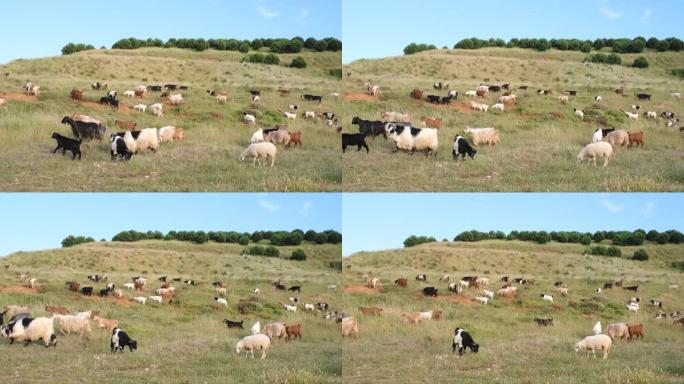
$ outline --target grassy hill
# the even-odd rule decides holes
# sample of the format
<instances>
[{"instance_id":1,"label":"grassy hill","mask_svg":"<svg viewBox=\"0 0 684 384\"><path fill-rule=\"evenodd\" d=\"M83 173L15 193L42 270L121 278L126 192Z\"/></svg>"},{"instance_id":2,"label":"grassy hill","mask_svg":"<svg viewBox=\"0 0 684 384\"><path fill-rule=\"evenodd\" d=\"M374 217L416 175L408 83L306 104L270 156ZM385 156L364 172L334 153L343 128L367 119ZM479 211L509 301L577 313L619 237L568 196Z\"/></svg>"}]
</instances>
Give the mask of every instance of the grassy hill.
<instances>
[{"instance_id":1,"label":"grassy hill","mask_svg":"<svg viewBox=\"0 0 684 384\"><path fill-rule=\"evenodd\" d=\"M437 157L410 156L405 153L391 154L393 144L380 138L368 139L371 154L351 153L343 155L344 191L681 191L684 172L683 138L677 127L668 128L660 121L646 120L642 114L637 123L628 119L619 109L631 110L629 105L640 104L643 111L673 111L679 116L684 110L680 102L669 95L684 90L684 81L672 75L670 70L684 67L684 52L642 53L652 65L647 69L636 69L624 66L582 63L586 55L580 52L550 50L542 53L523 49L488 48L476 50L434 50L411 55L369 60L359 60L344 66L343 73L352 73L342 81L346 99L342 111L345 116L345 132L358 132L358 127L349 125L353 116L376 120L384 110L411 112L413 126L421 126L420 116L442 118L445 126L439 133L440 146ZM576 156L582 146L590 142L592 133L600 125L587 118L583 121L573 115L574 107L606 118L609 126L632 131L643 131L646 139L645 149L618 148L607 170L577 165ZM500 132L502 140L497 147L480 147L474 161L456 163L451 158L452 139L466 127L496 127ZM464 93L477 87L480 83L499 84L509 82L519 104L506 107L506 111L472 112ZM459 91L458 101L447 107L433 105L410 98L411 89L418 88L429 94L446 95L446 91L433 90L432 85L438 81L448 81L451 89ZM367 81L381 86L381 95L377 99L364 95L363 83ZM579 93L566 104L561 104L557 95L564 90L575 90ZM641 102L632 96L638 92L653 93L653 102ZM481 103L495 104L500 93L490 93ZM537 96L536 89L552 89L552 96ZM630 63L639 55L623 54L623 63ZM625 86L625 97L615 94L614 88ZM529 85L529 91L517 90L520 85ZM593 98L599 94L604 98L597 104ZM403 164L399 169L395 166L399 160Z\"/></svg>"},{"instance_id":2,"label":"grassy hill","mask_svg":"<svg viewBox=\"0 0 684 384\"><path fill-rule=\"evenodd\" d=\"M303 148L286 150L280 147L274 169L255 168L247 162L239 163L239 157L256 128L240 123L244 111L253 111L259 127L267 128L287 123L277 109L286 110L288 104L300 104L302 109L320 112L336 110L336 104L327 94L339 91L339 80L329 74L329 70L340 67L340 52L301 52L309 66L303 70L286 67L296 54L280 54L281 65L242 64L242 53L210 50L201 53L179 49L144 48L135 50L92 50L71 55L33 60L17 60L0 67L0 72L7 75L0 77L0 98L8 99L8 106L0 110L0 131L4 138L0 148L1 189L8 191L339 191L341 179L337 136L333 129L320 122L307 122L302 119L288 129L303 131ZM60 124L62 117L78 112L102 119L108 133L120 130L113 124L116 119L138 122L138 128L174 125L185 130L185 142L163 145L157 154L143 153L124 164L111 163L108 140L82 145L83 162L72 161L50 153L57 146L50 136L52 131L71 136L69 126ZM123 98L123 92L141 84L187 84L191 89L182 92L186 100L180 107L165 106L164 118L134 112L130 107L139 103L150 105L160 101L158 93L151 92L144 100ZM90 84L95 81L108 81L109 90L118 90L122 106L118 112L95 103L106 91L91 90ZM41 86L39 99L22 95L22 83L31 81ZM228 91L229 101L222 106L205 92L208 88ZM324 95L323 103L315 104L299 99L302 92ZM68 95L73 88L85 89L84 102L73 102ZM262 103L253 106L249 92L250 88L262 90ZM290 96L280 97L278 88L291 89Z\"/></svg>"},{"instance_id":3,"label":"grassy hill","mask_svg":"<svg viewBox=\"0 0 684 384\"><path fill-rule=\"evenodd\" d=\"M14 367L5 379L9 382L37 382L49 372L52 382L78 382L87 381L132 383L136 382L167 383L232 382L257 383L267 382L339 383L341 374L339 328L333 321L321 319L319 314L306 313L301 307L294 315L277 304L293 294L275 292L270 283L279 279L288 286L302 284L301 300L306 303L327 302L335 307L341 293L328 290L328 284L339 284L339 273L328 266L330 261L339 261L341 249L339 245L301 245L310 258L306 261L298 262L285 259L295 247L280 247L282 259L238 255L244 247L234 244L209 243L198 245L174 241L142 241L133 243L100 242L80 245L69 248L16 253L0 260L0 305L29 304L37 316L45 315L44 305L64 306L73 311L98 309L104 317L119 320L120 326L139 342L139 349L132 354L112 355L109 350L109 333L94 327L92 337L59 335L57 349L45 349L35 344L26 348L2 341L0 347L3 365ZM249 334L249 327L258 320L263 324L280 321L290 324L300 322L304 328L302 341L275 340L266 361L236 356L234 346L238 339ZM109 281L120 285L139 275L148 277L149 288L141 294L125 290L125 299L86 297L69 292L64 283L72 280L101 289L105 283L87 282L86 275L108 273ZM150 296L161 283L156 280L160 275L196 279L202 283L194 288L177 282L177 301L171 304L138 306L129 300L133 296ZM228 285L228 308L213 307L215 292L210 282L220 280ZM21 287L18 277L21 272L40 279L38 290L31 290ZM255 306L255 314L242 315L238 312L237 302L251 299ZM244 321L246 330L227 330L221 321L225 318ZM252 297L250 290L259 287L262 294Z\"/></svg>"},{"instance_id":4,"label":"grassy hill","mask_svg":"<svg viewBox=\"0 0 684 384\"><path fill-rule=\"evenodd\" d=\"M684 297L679 290L668 289L669 284L683 284L684 273L671 268L671 262L680 259L684 246L647 244L642 247L622 247L623 253L631 255L636 248L645 248L652 257L646 262L633 261L626 258L583 256L583 245L552 243L541 245L523 242L490 240L474 243L449 242L425 244L410 248L358 253L343 259L344 305L359 320L360 336L343 343L343 368L343 381L350 383L374 382L385 383L393 382L392 377L401 377L408 382L446 382L455 378L464 383L544 383L549 382L578 383L679 383L684 372L684 352L681 348L682 325L672 325L672 320L655 320L657 309L648 306L648 299L655 298L663 300L667 313L684 308ZM644 341L616 341L608 361L583 358L573 352L575 342L588 335L597 319L605 327L611 323L622 322L646 325ZM437 280L445 273L450 275L452 283L467 275L487 276L491 279L490 289L497 290L501 284L499 276L534 278L534 285L520 287L516 298L496 297L485 307L473 300L482 294L472 287L457 295L447 290L447 283ZM637 317L621 305L635 293L616 288L595 295L595 290L605 282L621 280L627 285L638 285L643 308ZM451 352L451 341L455 327L467 329L480 345L480 352L459 357ZM445 319L440 321L430 320L418 325L407 324L401 313L442 309ZM358 306L378 306L384 308L380 317L365 316L358 311ZM381 280L381 288L376 290L364 287L361 278L364 273ZM533 317L553 317L555 326L539 328L533 321ZM440 296L426 299L419 291L426 286L437 286ZM553 284L559 280L567 284L570 293L565 298L555 291ZM407 289L394 286L393 280L404 276L410 281ZM553 294L555 301L552 305L538 297L542 293ZM420 273L427 273L428 282L418 282L413 278Z\"/></svg>"}]
</instances>

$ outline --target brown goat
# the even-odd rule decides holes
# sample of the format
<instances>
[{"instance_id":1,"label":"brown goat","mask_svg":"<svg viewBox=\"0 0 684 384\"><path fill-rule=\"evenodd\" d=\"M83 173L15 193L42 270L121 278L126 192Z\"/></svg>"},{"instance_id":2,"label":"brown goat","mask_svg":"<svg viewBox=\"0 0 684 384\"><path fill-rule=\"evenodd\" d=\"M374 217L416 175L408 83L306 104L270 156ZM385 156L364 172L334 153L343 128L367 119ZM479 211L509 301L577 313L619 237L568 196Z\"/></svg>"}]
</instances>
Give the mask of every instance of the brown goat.
<instances>
[{"instance_id":1,"label":"brown goat","mask_svg":"<svg viewBox=\"0 0 684 384\"><path fill-rule=\"evenodd\" d=\"M411 94L410 94L412 98L420 100L423 98L423 91L417 89L413 89L415 90L412 90Z\"/></svg>"},{"instance_id":2,"label":"brown goat","mask_svg":"<svg viewBox=\"0 0 684 384\"><path fill-rule=\"evenodd\" d=\"M70 97L74 100L81 100L83 95L83 90L79 90L73 89L70 94Z\"/></svg>"},{"instance_id":3,"label":"brown goat","mask_svg":"<svg viewBox=\"0 0 684 384\"><path fill-rule=\"evenodd\" d=\"M442 119L435 118L431 118L423 116L422 118L421 116L421 121L424 123L427 128L434 128L438 129L442 128Z\"/></svg>"},{"instance_id":4,"label":"brown goat","mask_svg":"<svg viewBox=\"0 0 684 384\"><path fill-rule=\"evenodd\" d=\"M286 325L286 332L287 336L286 337L286 341L290 341L289 340L291 336L295 339L298 338L301 340L301 333L302 327L300 323L296 323L298 324L290 325Z\"/></svg>"},{"instance_id":5,"label":"brown goat","mask_svg":"<svg viewBox=\"0 0 684 384\"><path fill-rule=\"evenodd\" d=\"M405 278L399 278L394 281L395 285L397 285L401 287L406 287L408 283L407 279Z\"/></svg>"},{"instance_id":6,"label":"brown goat","mask_svg":"<svg viewBox=\"0 0 684 384\"><path fill-rule=\"evenodd\" d=\"M145 96L145 91L140 90L136 90L134 91L135 97L142 98Z\"/></svg>"},{"instance_id":7,"label":"brown goat","mask_svg":"<svg viewBox=\"0 0 684 384\"><path fill-rule=\"evenodd\" d=\"M288 142L285 146L287 149L292 143L296 147L298 144L301 149L302 141L302 137L301 139L302 134L299 130L295 132L291 132L290 134L290 138Z\"/></svg>"},{"instance_id":8,"label":"brown goat","mask_svg":"<svg viewBox=\"0 0 684 384\"><path fill-rule=\"evenodd\" d=\"M144 283L138 282L134 282L134 287L136 291L142 291L145 285Z\"/></svg>"},{"instance_id":9,"label":"brown goat","mask_svg":"<svg viewBox=\"0 0 684 384\"><path fill-rule=\"evenodd\" d=\"M634 143L636 143L637 148L640 144L643 149L644 143L644 135L642 131L638 131L640 132L628 132L628 136L629 140L628 149Z\"/></svg>"},{"instance_id":10,"label":"brown goat","mask_svg":"<svg viewBox=\"0 0 684 384\"><path fill-rule=\"evenodd\" d=\"M382 308L378 307L359 307L359 310L365 315L379 315L383 310Z\"/></svg>"},{"instance_id":11,"label":"brown goat","mask_svg":"<svg viewBox=\"0 0 684 384\"><path fill-rule=\"evenodd\" d=\"M68 285L70 291L77 292L78 292L80 288L80 284L75 282L67 282L66 285Z\"/></svg>"},{"instance_id":12,"label":"brown goat","mask_svg":"<svg viewBox=\"0 0 684 384\"><path fill-rule=\"evenodd\" d=\"M137 127L137 123L133 121L125 121L115 120L115 125L120 128L128 130L133 130Z\"/></svg>"},{"instance_id":13,"label":"brown goat","mask_svg":"<svg viewBox=\"0 0 684 384\"><path fill-rule=\"evenodd\" d=\"M628 325L628 331L629 335L628 340L631 340L634 335L637 338L641 338L641 340L643 340L644 334L644 328L643 324L639 324L635 325Z\"/></svg>"},{"instance_id":14,"label":"brown goat","mask_svg":"<svg viewBox=\"0 0 684 384\"><path fill-rule=\"evenodd\" d=\"M98 315L93 315L92 318L97 324L99 328L103 328L111 332L113 329L118 327L118 321L116 320L111 320L105 319L101 317Z\"/></svg>"}]
</instances>

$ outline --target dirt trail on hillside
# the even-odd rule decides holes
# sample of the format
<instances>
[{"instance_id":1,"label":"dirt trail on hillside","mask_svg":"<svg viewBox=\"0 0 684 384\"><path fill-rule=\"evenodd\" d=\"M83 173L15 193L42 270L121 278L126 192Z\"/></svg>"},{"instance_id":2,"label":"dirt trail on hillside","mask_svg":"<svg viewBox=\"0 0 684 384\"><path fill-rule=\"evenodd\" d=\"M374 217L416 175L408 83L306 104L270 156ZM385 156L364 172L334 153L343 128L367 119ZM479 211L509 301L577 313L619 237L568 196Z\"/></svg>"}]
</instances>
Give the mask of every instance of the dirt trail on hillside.
<instances>
[{"instance_id":1,"label":"dirt trail on hillside","mask_svg":"<svg viewBox=\"0 0 684 384\"><path fill-rule=\"evenodd\" d=\"M0 286L0 293L15 294L37 294L39 293L38 289L32 289L22 286L18 285L10 286L2 285L4 286Z\"/></svg>"},{"instance_id":2,"label":"dirt trail on hillside","mask_svg":"<svg viewBox=\"0 0 684 384\"><path fill-rule=\"evenodd\" d=\"M369 95L364 93L343 93L342 96L343 99L349 101L378 101L379 99L378 97Z\"/></svg>"},{"instance_id":3,"label":"dirt trail on hillside","mask_svg":"<svg viewBox=\"0 0 684 384\"><path fill-rule=\"evenodd\" d=\"M29 96L23 93L0 93L0 98L7 100L22 101L34 102L39 100L37 97L33 96Z\"/></svg>"},{"instance_id":4,"label":"dirt trail on hillside","mask_svg":"<svg viewBox=\"0 0 684 384\"><path fill-rule=\"evenodd\" d=\"M380 287L376 289L371 288L361 285L345 285L343 291L344 289L344 293L357 293L372 294L381 293L384 291L382 287Z\"/></svg>"}]
</instances>

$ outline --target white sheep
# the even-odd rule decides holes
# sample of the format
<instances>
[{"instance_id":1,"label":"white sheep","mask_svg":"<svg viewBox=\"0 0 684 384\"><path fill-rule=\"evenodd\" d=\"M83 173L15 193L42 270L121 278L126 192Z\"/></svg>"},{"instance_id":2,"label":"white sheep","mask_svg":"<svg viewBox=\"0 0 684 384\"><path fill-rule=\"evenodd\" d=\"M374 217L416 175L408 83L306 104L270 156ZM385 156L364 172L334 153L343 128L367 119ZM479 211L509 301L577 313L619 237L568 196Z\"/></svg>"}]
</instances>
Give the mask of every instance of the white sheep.
<instances>
[{"instance_id":1,"label":"white sheep","mask_svg":"<svg viewBox=\"0 0 684 384\"><path fill-rule=\"evenodd\" d=\"M567 296L568 292L568 288L566 287L557 287L557 290L561 295L566 296Z\"/></svg>"},{"instance_id":2,"label":"white sheep","mask_svg":"<svg viewBox=\"0 0 684 384\"><path fill-rule=\"evenodd\" d=\"M134 284L132 283L124 283L123 286L128 290L133 290L134 288Z\"/></svg>"},{"instance_id":3,"label":"white sheep","mask_svg":"<svg viewBox=\"0 0 684 384\"><path fill-rule=\"evenodd\" d=\"M600 321L597 321L594 326L593 325L592 331L594 335L598 335L601 334L602 330L602 326Z\"/></svg>"},{"instance_id":4,"label":"white sheep","mask_svg":"<svg viewBox=\"0 0 684 384\"><path fill-rule=\"evenodd\" d=\"M500 136L498 131L494 128L474 128L466 127L464 130L465 133L470 133L474 145L486 144L489 145L497 145L500 141Z\"/></svg>"},{"instance_id":5,"label":"white sheep","mask_svg":"<svg viewBox=\"0 0 684 384\"><path fill-rule=\"evenodd\" d=\"M504 96L501 96L497 99L498 103L516 102L517 100L517 96L515 95L508 95Z\"/></svg>"},{"instance_id":6,"label":"white sheep","mask_svg":"<svg viewBox=\"0 0 684 384\"><path fill-rule=\"evenodd\" d=\"M369 279L368 283L370 288L375 289L379 287L379 278L371 278L373 279Z\"/></svg>"},{"instance_id":7,"label":"white sheep","mask_svg":"<svg viewBox=\"0 0 684 384\"><path fill-rule=\"evenodd\" d=\"M337 289L337 285L333 284L329 285L327 287L328 290L333 290L333 291Z\"/></svg>"},{"instance_id":8,"label":"white sheep","mask_svg":"<svg viewBox=\"0 0 684 384\"><path fill-rule=\"evenodd\" d=\"M584 113L583 111L576 108L573 108L574 114L576 116L580 118L580 119L584 119Z\"/></svg>"},{"instance_id":9,"label":"white sheep","mask_svg":"<svg viewBox=\"0 0 684 384\"><path fill-rule=\"evenodd\" d=\"M628 132L624 130L616 130L608 133L603 141L610 143L613 147L620 146L629 145L630 141Z\"/></svg>"},{"instance_id":10,"label":"white sheep","mask_svg":"<svg viewBox=\"0 0 684 384\"><path fill-rule=\"evenodd\" d=\"M338 98L340 94L337 92L331 92L333 93L329 93L329 96L334 99L337 99Z\"/></svg>"},{"instance_id":11,"label":"white sheep","mask_svg":"<svg viewBox=\"0 0 684 384\"><path fill-rule=\"evenodd\" d=\"M264 326L263 330L263 334L267 335L268 336L272 339L276 337L281 338L286 336L286 329L285 324L281 323L272 323Z\"/></svg>"},{"instance_id":12,"label":"white sheep","mask_svg":"<svg viewBox=\"0 0 684 384\"><path fill-rule=\"evenodd\" d=\"M305 310L308 311L314 311L315 309L314 305L312 304L305 304Z\"/></svg>"},{"instance_id":13,"label":"white sheep","mask_svg":"<svg viewBox=\"0 0 684 384\"><path fill-rule=\"evenodd\" d=\"M471 109L485 112L489 109L489 105L485 104L478 103L474 101L470 101Z\"/></svg>"},{"instance_id":14,"label":"white sheep","mask_svg":"<svg viewBox=\"0 0 684 384\"><path fill-rule=\"evenodd\" d=\"M227 288L223 287L217 287L216 290L217 294L227 295Z\"/></svg>"},{"instance_id":15,"label":"white sheep","mask_svg":"<svg viewBox=\"0 0 684 384\"><path fill-rule=\"evenodd\" d=\"M561 95L557 98L559 99L561 103L567 103L569 100L569 96L565 95Z\"/></svg>"},{"instance_id":16,"label":"white sheep","mask_svg":"<svg viewBox=\"0 0 684 384\"><path fill-rule=\"evenodd\" d=\"M490 290L484 289L483 292L485 297L488 297L489 299L493 299L494 295L494 292Z\"/></svg>"},{"instance_id":17,"label":"white sheep","mask_svg":"<svg viewBox=\"0 0 684 384\"><path fill-rule=\"evenodd\" d=\"M285 304L283 304L283 305L287 311L292 312L296 312L297 308L296 306Z\"/></svg>"},{"instance_id":18,"label":"white sheep","mask_svg":"<svg viewBox=\"0 0 684 384\"><path fill-rule=\"evenodd\" d=\"M271 343L271 339L269 336L262 334L258 334L256 335L250 335L243 338L237 342L236 347L236 352L238 355L243 351L249 351L254 359L254 350L261 350L262 354L261 359L265 359L267 352L270 347Z\"/></svg>"},{"instance_id":19,"label":"white sheep","mask_svg":"<svg viewBox=\"0 0 684 384\"><path fill-rule=\"evenodd\" d=\"M606 142L598 142L589 144L582 148L582 149L577 156L577 159L580 163L586 159L592 159L595 167L596 165L596 157L605 157L603 167L606 167L613 153L613 148L611 144Z\"/></svg>"},{"instance_id":20,"label":"white sheep","mask_svg":"<svg viewBox=\"0 0 684 384\"><path fill-rule=\"evenodd\" d=\"M285 129L277 129L279 130L269 132L265 137L265 141L272 142L270 143L276 144L287 145L290 140L290 134L289 130Z\"/></svg>"},{"instance_id":21,"label":"white sheep","mask_svg":"<svg viewBox=\"0 0 684 384\"><path fill-rule=\"evenodd\" d=\"M163 117L163 111L159 109L151 109L153 116L158 117Z\"/></svg>"},{"instance_id":22,"label":"white sheep","mask_svg":"<svg viewBox=\"0 0 684 384\"><path fill-rule=\"evenodd\" d=\"M27 284L27 288L32 289L34 289L36 287L37 283L38 280L35 278L30 278Z\"/></svg>"},{"instance_id":23,"label":"white sheep","mask_svg":"<svg viewBox=\"0 0 684 384\"><path fill-rule=\"evenodd\" d=\"M474 91L470 90L472 91L467 91L465 92L465 96L470 97L475 97L476 95L476 91Z\"/></svg>"},{"instance_id":24,"label":"white sheep","mask_svg":"<svg viewBox=\"0 0 684 384\"><path fill-rule=\"evenodd\" d=\"M90 320L90 316L72 315L63 315L55 314L54 317L57 321L59 325L61 332L66 335L71 334L89 335L92 333L91 329Z\"/></svg>"},{"instance_id":25,"label":"white sheep","mask_svg":"<svg viewBox=\"0 0 684 384\"><path fill-rule=\"evenodd\" d=\"M371 96L377 96L379 95L379 91L380 87L377 85L373 85L370 90L370 92L369 92Z\"/></svg>"},{"instance_id":26,"label":"white sheep","mask_svg":"<svg viewBox=\"0 0 684 384\"><path fill-rule=\"evenodd\" d=\"M256 103L260 101L260 96L258 95L253 95L252 98L251 97L253 103Z\"/></svg>"},{"instance_id":27,"label":"white sheep","mask_svg":"<svg viewBox=\"0 0 684 384\"><path fill-rule=\"evenodd\" d=\"M634 113L626 111L623 111L629 118L633 120L638 121L639 114L638 113Z\"/></svg>"},{"instance_id":28,"label":"white sheep","mask_svg":"<svg viewBox=\"0 0 684 384\"><path fill-rule=\"evenodd\" d=\"M495 103L497 104L493 104L491 107L492 110L497 110L504 111L504 109L505 107L503 103Z\"/></svg>"},{"instance_id":29,"label":"white sheep","mask_svg":"<svg viewBox=\"0 0 684 384\"><path fill-rule=\"evenodd\" d=\"M305 111L303 115L306 119L315 119L315 112L311 111Z\"/></svg>"},{"instance_id":30,"label":"white sheep","mask_svg":"<svg viewBox=\"0 0 684 384\"><path fill-rule=\"evenodd\" d=\"M644 114L646 118L655 119L657 118L657 113L654 111L648 111Z\"/></svg>"},{"instance_id":31,"label":"white sheep","mask_svg":"<svg viewBox=\"0 0 684 384\"><path fill-rule=\"evenodd\" d=\"M469 281L464 280L460 280L459 282L459 286L463 287L464 288L468 288L470 284Z\"/></svg>"},{"instance_id":32,"label":"white sheep","mask_svg":"<svg viewBox=\"0 0 684 384\"><path fill-rule=\"evenodd\" d=\"M633 311L638 317L638 311L640 308L639 304L637 303L630 303L626 305L626 307L629 311Z\"/></svg>"},{"instance_id":33,"label":"white sheep","mask_svg":"<svg viewBox=\"0 0 684 384\"><path fill-rule=\"evenodd\" d=\"M158 134L159 142L162 143L170 141L179 140L183 140L183 130L174 126L166 126L158 129Z\"/></svg>"},{"instance_id":34,"label":"white sheep","mask_svg":"<svg viewBox=\"0 0 684 384\"><path fill-rule=\"evenodd\" d=\"M228 306L228 303L226 299L224 298L214 297L214 300L220 305L222 305L226 307Z\"/></svg>"},{"instance_id":35,"label":"white sheep","mask_svg":"<svg viewBox=\"0 0 684 384\"><path fill-rule=\"evenodd\" d=\"M130 98L134 97L135 93L135 92L131 90L128 90L123 93L124 97L132 97Z\"/></svg>"},{"instance_id":36,"label":"white sheep","mask_svg":"<svg viewBox=\"0 0 684 384\"><path fill-rule=\"evenodd\" d=\"M6 104L6 100L2 98L0 98L0 107L4 106Z\"/></svg>"},{"instance_id":37,"label":"white sheep","mask_svg":"<svg viewBox=\"0 0 684 384\"><path fill-rule=\"evenodd\" d=\"M677 99L680 99L681 97L681 93L679 92L673 92L675 93L671 93L671 96Z\"/></svg>"},{"instance_id":38,"label":"white sheep","mask_svg":"<svg viewBox=\"0 0 684 384\"><path fill-rule=\"evenodd\" d=\"M24 341L29 342L38 340L42 340L46 347L52 346L56 346L56 338L54 330L54 318L39 317L32 320L30 322L26 328L24 328L22 320L17 320L11 328L7 327L7 333L2 333L12 340Z\"/></svg>"},{"instance_id":39,"label":"white sheep","mask_svg":"<svg viewBox=\"0 0 684 384\"><path fill-rule=\"evenodd\" d=\"M129 150L133 152L141 152L147 149L153 150L153 152L157 150L159 146L158 132L157 128L143 128L140 132L137 138L134 140L130 131L127 131L124 135L124 140ZM131 139L134 141L135 145L132 144Z\"/></svg>"},{"instance_id":40,"label":"white sheep","mask_svg":"<svg viewBox=\"0 0 684 384\"><path fill-rule=\"evenodd\" d=\"M163 111L163 104L161 103L157 103L150 105L150 109L154 111L154 110Z\"/></svg>"},{"instance_id":41,"label":"white sheep","mask_svg":"<svg viewBox=\"0 0 684 384\"><path fill-rule=\"evenodd\" d=\"M256 295L260 293L260 289L258 288L253 288L251 291L251 293Z\"/></svg>"},{"instance_id":42,"label":"white sheep","mask_svg":"<svg viewBox=\"0 0 684 384\"><path fill-rule=\"evenodd\" d=\"M288 120L293 120L293 122L296 122L296 116L298 116L294 113L292 113L285 111L282 112Z\"/></svg>"},{"instance_id":43,"label":"white sheep","mask_svg":"<svg viewBox=\"0 0 684 384\"><path fill-rule=\"evenodd\" d=\"M475 298L475 299L482 304L485 305L487 304L490 298L486 296L479 296Z\"/></svg>"},{"instance_id":44,"label":"white sheep","mask_svg":"<svg viewBox=\"0 0 684 384\"><path fill-rule=\"evenodd\" d=\"M411 119L409 113L404 113L392 111L383 111L380 116L386 121L391 122L395 122L410 123Z\"/></svg>"},{"instance_id":45,"label":"white sheep","mask_svg":"<svg viewBox=\"0 0 684 384\"><path fill-rule=\"evenodd\" d=\"M595 101L600 102L601 102L603 98L601 97L603 96L598 95L600 96L595 96L594 99Z\"/></svg>"},{"instance_id":46,"label":"white sheep","mask_svg":"<svg viewBox=\"0 0 684 384\"><path fill-rule=\"evenodd\" d=\"M250 143L252 144L264 141L263 129L258 129L257 131L253 133L250 139Z\"/></svg>"},{"instance_id":47,"label":"white sheep","mask_svg":"<svg viewBox=\"0 0 684 384\"><path fill-rule=\"evenodd\" d=\"M147 86L143 85L139 85L134 88L135 91L146 93L147 91Z\"/></svg>"},{"instance_id":48,"label":"white sheep","mask_svg":"<svg viewBox=\"0 0 684 384\"><path fill-rule=\"evenodd\" d=\"M273 143L267 142L259 142L251 144L244 150L240 156L240 161L244 161L246 157L250 156L254 158L253 163L255 166L257 162L261 165L260 158L271 158L271 167L273 167L275 159L277 152L277 148Z\"/></svg>"},{"instance_id":49,"label":"white sheep","mask_svg":"<svg viewBox=\"0 0 684 384\"><path fill-rule=\"evenodd\" d=\"M227 101L227 95L222 95L220 94L216 96L217 101L220 103L226 103Z\"/></svg>"},{"instance_id":50,"label":"white sheep","mask_svg":"<svg viewBox=\"0 0 684 384\"><path fill-rule=\"evenodd\" d=\"M427 156L431 153L437 153L438 145L438 130L433 128L421 128L419 132L415 135L410 131L412 131L411 127L397 126L397 124L392 123L388 123L385 128L387 133L388 138L394 142L396 147L395 150L404 150L412 152L425 150Z\"/></svg>"},{"instance_id":51,"label":"white sheep","mask_svg":"<svg viewBox=\"0 0 684 384\"><path fill-rule=\"evenodd\" d=\"M183 101L183 96L180 94L172 94L174 95L169 95L168 99L171 104L174 105L180 105Z\"/></svg>"},{"instance_id":52,"label":"white sheep","mask_svg":"<svg viewBox=\"0 0 684 384\"><path fill-rule=\"evenodd\" d=\"M143 104L137 104L133 106L133 109L144 113L146 111L147 107L147 105Z\"/></svg>"},{"instance_id":53,"label":"white sheep","mask_svg":"<svg viewBox=\"0 0 684 384\"><path fill-rule=\"evenodd\" d=\"M540 297L541 297L543 301L548 301L552 303L554 301L552 296L547 294L541 294Z\"/></svg>"},{"instance_id":54,"label":"white sheep","mask_svg":"<svg viewBox=\"0 0 684 384\"><path fill-rule=\"evenodd\" d=\"M588 336L581 340L576 343L575 347L575 351L579 352L583 350L591 351L596 359L595 349L604 350L604 354L603 359L607 359L610 350L612 346L612 341L609 335L602 334L597 335Z\"/></svg>"},{"instance_id":55,"label":"white sheep","mask_svg":"<svg viewBox=\"0 0 684 384\"><path fill-rule=\"evenodd\" d=\"M257 322L253 324L253 325L250 329L252 335L255 335L260 333L261 332L261 328L260 323L258 320Z\"/></svg>"},{"instance_id":56,"label":"white sheep","mask_svg":"<svg viewBox=\"0 0 684 384\"><path fill-rule=\"evenodd\" d=\"M433 311L426 311L422 312L419 312L418 315L420 319L428 320L432 319L432 317Z\"/></svg>"},{"instance_id":57,"label":"white sheep","mask_svg":"<svg viewBox=\"0 0 684 384\"><path fill-rule=\"evenodd\" d=\"M244 113L243 114L243 122L250 125L256 125L256 117L253 115L246 112Z\"/></svg>"},{"instance_id":58,"label":"white sheep","mask_svg":"<svg viewBox=\"0 0 684 384\"><path fill-rule=\"evenodd\" d=\"M123 296L123 291L121 289L117 288L113 290L113 296L117 298L122 298Z\"/></svg>"},{"instance_id":59,"label":"white sheep","mask_svg":"<svg viewBox=\"0 0 684 384\"><path fill-rule=\"evenodd\" d=\"M139 304L144 305L146 304L147 298L145 297L133 297L133 301Z\"/></svg>"},{"instance_id":60,"label":"white sheep","mask_svg":"<svg viewBox=\"0 0 684 384\"><path fill-rule=\"evenodd\" d=\"M149 296L148 299L151 302L155 302L159 304L162 304L163 297L161 296Z\"/></svg>"}]
</instances>

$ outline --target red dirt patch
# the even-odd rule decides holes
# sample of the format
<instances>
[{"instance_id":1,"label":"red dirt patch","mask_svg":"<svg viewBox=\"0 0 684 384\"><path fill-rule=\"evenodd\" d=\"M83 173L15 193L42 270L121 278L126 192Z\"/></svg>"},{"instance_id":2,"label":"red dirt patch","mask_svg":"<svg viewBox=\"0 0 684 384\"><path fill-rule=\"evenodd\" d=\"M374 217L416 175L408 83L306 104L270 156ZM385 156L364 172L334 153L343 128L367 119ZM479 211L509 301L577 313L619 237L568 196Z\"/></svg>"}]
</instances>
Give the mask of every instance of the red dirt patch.
<instances>
[{"instance_id":1,"label":"red dirt patch","mask_svg":"<svg viewBox=\"0 0 684 384\"><path fill-rule=\"evenodd\" d=\"M120 298L112 297L108 297L90 296L89 298L94 301L97 301L102 302L102 301L114 303L127 307L131 307L135 305L135 303L131 301L124 297Z\"/></svg>"},{"instance_id":2,"label":"red dirt patch","mask_svg":"<svg viewBox=\"0 0 684 384\"><path fill-rule=\"evenodd\" d=\"M346 285L343 289L344 293L359 293L370 294L381 293L384 291L382 287L375 289L371 288L361 285Z\"/></svg>"},{"instance_id":3,"label":"red dirt patch","mask_svg":"<svg viewBox=\"0 0 684 384\"><path fill-rule=\"evenodd\" d=\"M343 93L341 97L345 100L352 101L377 101L379 97L369 95L364 93Z\"/></svg>"},{"instance_id":4,"label":"red dirt patch","mask_svg":"<svg viewBox=\"0 0 684 384\"><path fill-rule=\"evenodd\" d=\"M39 289L30 289L26 287L18 285L13 285L15 286L0 286L0 292L3 293L24 294L35 294L39 293Z\"/></svg>"},{"instance_id":5,"label":"red dirt patch","mask_svg":"<svg viewBox=\"0 0 684 384\"><path fill-rule=\"evenodd\" d=\"M2 98L6 100L25 101L34 102L40 100L34 96L29 96L23 93L0 93L0 98Z\"/></svg>"}]
</instances>

